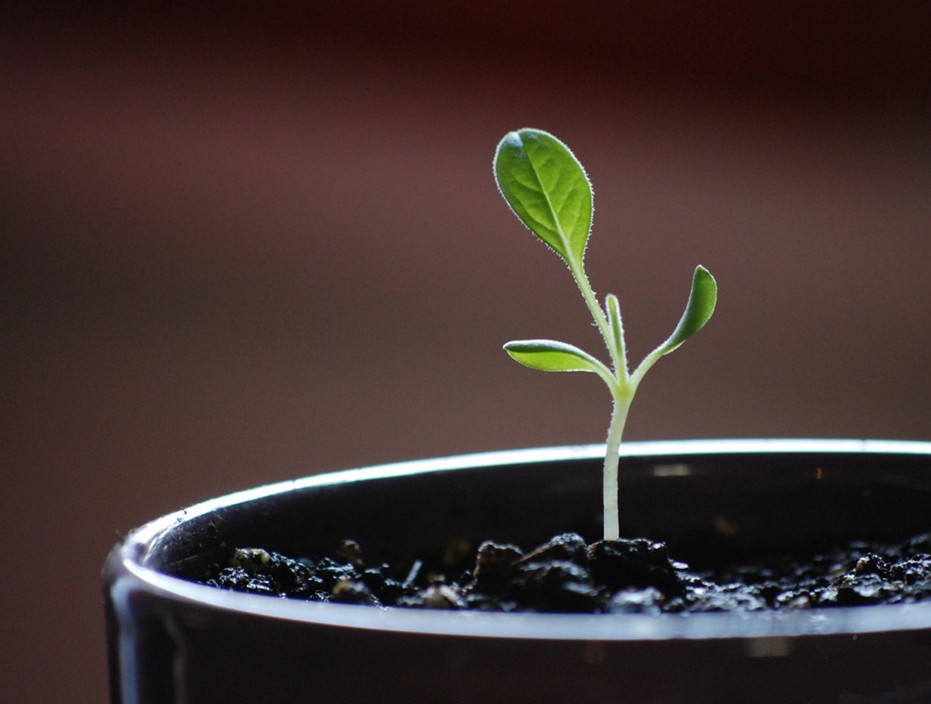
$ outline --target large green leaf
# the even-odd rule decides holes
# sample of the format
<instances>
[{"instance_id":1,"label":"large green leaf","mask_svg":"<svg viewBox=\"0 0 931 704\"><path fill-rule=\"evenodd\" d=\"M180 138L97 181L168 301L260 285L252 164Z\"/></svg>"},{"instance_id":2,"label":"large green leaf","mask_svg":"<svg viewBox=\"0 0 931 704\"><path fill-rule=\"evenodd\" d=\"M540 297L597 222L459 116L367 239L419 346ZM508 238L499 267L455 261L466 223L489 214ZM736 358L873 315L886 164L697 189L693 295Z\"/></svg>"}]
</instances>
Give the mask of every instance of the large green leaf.
<instances>
[{"instance_id":1,"label":"large green leaf","mask_svg":"<svg viewBox=\"0 0 931 704\"><path fill-rule=\"evenodd\" d=\"M675 349L704 326L712 316L716 305L717 295L717 286L714 278L707 269L699 265L694 272L691 290L684 312L677 326L671 335L657 350L662 354L667 354Z\"/></svg>"},{"instance_id":2,"label":"large green leaf","mask_svg":"<svg viewBox=\"0 0 931 704\"><path fill-rule=\"evenodd\" d=\"M523 340L509 342L503 346L506 352L516 361L530 368L543 371L560 372L576 372L581 371L602 374L607 370L603 364L592 356L578 348L565 343L549 340Z\"/></svg>"},{"instance_id":3,"label":"large green leaf","mask_svg":"<svg viewBox=\"0 0 931 704\"><path fill-rule=\"evenodd\" d=\"M498 145L494 161L494 172L497 184L503 197L520 220L568 263L572 260L580 263L583 259L592 224L593 204L592 188L583 168L566 145L549 133L539 130L526 128L506 134Z\"/></svg>"}]
</instances>

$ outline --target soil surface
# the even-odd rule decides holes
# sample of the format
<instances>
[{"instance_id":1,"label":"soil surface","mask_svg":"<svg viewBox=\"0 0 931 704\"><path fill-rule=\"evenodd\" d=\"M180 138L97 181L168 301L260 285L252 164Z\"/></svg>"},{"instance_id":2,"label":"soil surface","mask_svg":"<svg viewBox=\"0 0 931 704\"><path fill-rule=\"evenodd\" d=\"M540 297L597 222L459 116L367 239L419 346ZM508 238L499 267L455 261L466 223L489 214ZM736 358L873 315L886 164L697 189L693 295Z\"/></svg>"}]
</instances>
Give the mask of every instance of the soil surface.
<instances>
[{"instance_id":1,"label":"soil surface","mask_svg":"<svg viewBox=\"0 0 931 704\"><path fill-rule=\"evenodd\" d=\"M403 564L368 564L358 543L347 539L330 556L290 557L259 548L232 548L225 563L211 566L205 574L185 576L219 588L315 601L406 607L500 611L581 612L700 612L732 610L797 609L908 602L931 598L931 532L895 544L852 543L803 559L787 555L711 570L693 570L669 555L665 544L640 538L586 543L579 535L566 533L526 552L515 545L486 541L473 551L463 550L462 542L452 541L437 559L415 559Z\"/></svg>"}]
</instances>

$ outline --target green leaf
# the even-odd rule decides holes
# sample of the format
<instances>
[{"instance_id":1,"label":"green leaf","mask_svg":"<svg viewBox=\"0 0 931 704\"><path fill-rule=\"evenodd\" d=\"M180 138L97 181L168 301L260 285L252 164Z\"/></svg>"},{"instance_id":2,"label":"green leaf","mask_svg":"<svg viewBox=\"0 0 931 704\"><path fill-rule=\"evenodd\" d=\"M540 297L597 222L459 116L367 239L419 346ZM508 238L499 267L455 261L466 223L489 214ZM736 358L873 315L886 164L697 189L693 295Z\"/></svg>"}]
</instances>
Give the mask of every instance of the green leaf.
<instances>
[{"instance_id":1,"label":"green leaf","mask_svg":"<svg viewBox=\"0 0 931 704\"><path fill-rule=\"evenodd\" d=\"M503 346L505 351L516 361L530 368L543 371L560 372L576 372L581 371L601 374L607 371L603 364L595 358L582 350L566 343L548 340L523 340L509 342Z\"/></svg>"},{"instance_id":2,"label":"green leaf","mask_svg":"<svg viewBox=\"0 0 931 704\"><path fill-rule=\"evenodd\" d=\"M694 272L690 294L683 314L677 326L671 335L656 351L664 355L674 350L704 326L712 316L716 305L717 295L717 285L715 280L708 270L699 265Z\"/></svg>"},{"instance_id":3,"label":"green leaf","mask_svg":"<svg viewBox=\"0 0 931 704\"><path fill-rule=\"evenodd\" d=\"M565 144L547 132L526 128L506 134L498 145L494 160L494 173L500 192L512 210L522 223L555 251L568 264L571 260L582 263L592 224L593 198L591 185L582 166Z\"/></svg>"},{"instance_id":4,"label":"green leaf","mask_svg":"<svg viewBox=\"0 0 931 704\"><path fill-rule=\"evenodd\" d=\"M617 354L618 371L626 377L628 373L627 366L625 337L618 299L615 294L607 294L605 308L612 342Z\"/></svg>"}]
</instances>

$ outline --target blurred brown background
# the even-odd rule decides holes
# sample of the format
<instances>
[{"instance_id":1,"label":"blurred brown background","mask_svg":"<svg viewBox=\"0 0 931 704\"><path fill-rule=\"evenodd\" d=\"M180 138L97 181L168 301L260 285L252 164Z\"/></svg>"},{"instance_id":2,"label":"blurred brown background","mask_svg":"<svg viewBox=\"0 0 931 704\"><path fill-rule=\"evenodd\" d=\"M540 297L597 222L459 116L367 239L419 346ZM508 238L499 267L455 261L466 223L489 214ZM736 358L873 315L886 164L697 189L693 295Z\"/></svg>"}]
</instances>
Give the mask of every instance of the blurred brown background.
<instances>
[{"instance_id":1,"label":"blurred brown background","mask_svg":"<svg viewBox=\"0 0 931 704\"><path fill-rule=\"evenodd\" d=\"M747 436L825 436L929 439L931 190L929 4L919 2L655 3L635 11L614 2L360 2L111 4L10 12L0 29L0 321L2 325L2 522L8 574L2 578L2 701L101 702L107 690L98 575L106 552L121 532L162 513L231 490L314 472L399 459L524 446L601 441L608 414L608 398L597 378L535 374L508 361L499 346L511 337L556 337L600 351L583 305L562 265L515 222L494 188L490 164L496 142L507 130L529 125L553 131L573 147L596 185L596 216L588 263L595 290L619 294L633 355L638 358L672 329L684 303L693 266L700 261L717 275L721 289L717 316L703 333L651 372L631 415L629 439Z\"/></svg>"}]
</instances>

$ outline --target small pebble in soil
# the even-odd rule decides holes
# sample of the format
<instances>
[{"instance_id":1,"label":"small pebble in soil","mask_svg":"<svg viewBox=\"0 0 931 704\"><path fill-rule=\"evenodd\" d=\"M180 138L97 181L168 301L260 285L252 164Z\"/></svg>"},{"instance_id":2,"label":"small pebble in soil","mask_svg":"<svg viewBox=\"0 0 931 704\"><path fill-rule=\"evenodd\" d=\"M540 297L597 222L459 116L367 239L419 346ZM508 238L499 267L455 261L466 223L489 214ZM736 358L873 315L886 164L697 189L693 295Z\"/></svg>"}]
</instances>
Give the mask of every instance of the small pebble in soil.
<instances>
[{"instance_id":1,"label":"small pebble in soil","mask_svg":"<svg viewBox=\"0 0 931 704\"><path fill-rule=\"evenodd\" d=\"M665 544L642 538L586 543L580 535L566 532L528 551L512 544L484 541L471 556L465 540L451 541L434 562L420 557L403 565L367 564L362 547L352 539L341 542L330 556L294 558L260 548L232 549L222 565L211 566L204 575L181 575L222 589L315 601L390 607L581 613L625 612L634 613L782 610L908 602L931 598L931 533L917 536L897 544L876 545L857 542L803 560L787 556L715 570L695 571L670 557Z\"/></svg>"}]
</instances>

